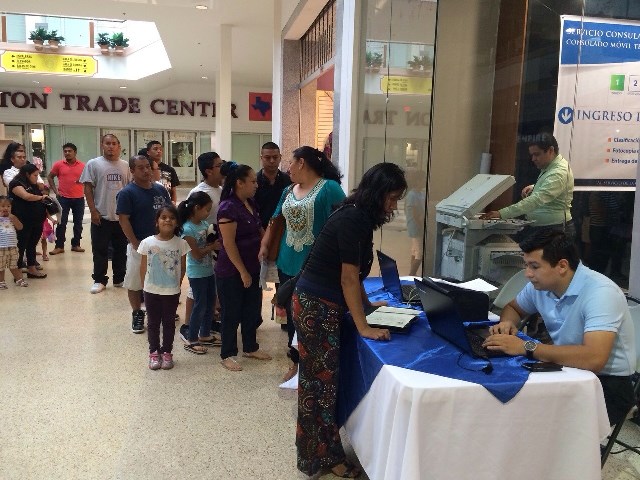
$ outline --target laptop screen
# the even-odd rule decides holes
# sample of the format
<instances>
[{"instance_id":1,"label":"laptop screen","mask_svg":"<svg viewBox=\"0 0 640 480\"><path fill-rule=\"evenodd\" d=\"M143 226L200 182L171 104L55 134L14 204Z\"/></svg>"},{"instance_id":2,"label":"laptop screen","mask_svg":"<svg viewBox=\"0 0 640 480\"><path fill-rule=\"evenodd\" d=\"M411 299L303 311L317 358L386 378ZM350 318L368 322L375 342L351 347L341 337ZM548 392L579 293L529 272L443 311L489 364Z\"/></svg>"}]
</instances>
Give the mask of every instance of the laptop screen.
<instances>
[{"instance_id":1,"label":"laptop screen","mask_svg":"<svg viewBox=\"0 0 640 480\"><path fill-rule=\"evenodd\" d=\"M376 252L378 257L379 265L384 288L384 289L398 300L402 302L402 292L400 279L396 261L392 258L382 253L381 251L377 250Z\"/></svg>"},{"instance_id":2,"label":"laptop screen","mask_svg":"<svg viewBox=\"0 0 640 480\"><path fill-rule=\"evenodd\" d=\"M462 350L470 353L471 349L465 333L464 324L460 318L453 300L437 285L429 279L425 277L424 281L415 280L415 284L418 291L423 308L432 331L436 334L442 337Z\"/></svg>"}]
</instances>

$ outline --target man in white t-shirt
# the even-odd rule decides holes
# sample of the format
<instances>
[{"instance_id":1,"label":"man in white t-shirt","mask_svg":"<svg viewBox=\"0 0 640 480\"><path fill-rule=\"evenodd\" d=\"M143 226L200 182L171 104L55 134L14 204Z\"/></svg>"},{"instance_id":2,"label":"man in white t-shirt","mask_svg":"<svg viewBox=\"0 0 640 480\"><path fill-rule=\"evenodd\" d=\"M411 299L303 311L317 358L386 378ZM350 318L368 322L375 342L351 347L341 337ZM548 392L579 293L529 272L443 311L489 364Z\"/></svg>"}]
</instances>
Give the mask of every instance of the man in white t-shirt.
<instances>
[{"instance_id":1,"label":"man in white t-shirt","mask_svg":"<svg viewBox=\"0 0 640 480\"><path fill-rule=\"evenodd\" d=\"M106 134L101 139L102 156L89 160L86 164L79 181L84 184L84 191L87 205L91 214L91 240L93 256L93 276L94 283L90 291L95 294L103 291L109 279L106 275L108 266L108 248L110 242L113 248L112 259L113 283L115 287L122 287L126 271L126 261L127 239L120 225L116 209L116 195L130 182L131 176L128 163L120 158L121 146L118 138L112 134Z\"/></svg>"},{"instance_id":2,"label":"man in white t-shirt","mask_svg":"<svg viewBox=\"0 0 640 480\"><path fill-rule=\"evenodd\" d=\"M217 215L222 189L222 185L224 178L220 171L224 162L216 152L205 152L199 156L197 160L199 169L204 180L191 190L187 198L193 193L199 191L203 191L209 195L213 203L210 213L206 220L209 224L213 225L217 233ZM185 306L185 320L186 324L180 327L180 334L184 341L188 343L187 333L190 314L193 307L193 300L190 288L189 290Z\"/></svg>"}]
</instances>

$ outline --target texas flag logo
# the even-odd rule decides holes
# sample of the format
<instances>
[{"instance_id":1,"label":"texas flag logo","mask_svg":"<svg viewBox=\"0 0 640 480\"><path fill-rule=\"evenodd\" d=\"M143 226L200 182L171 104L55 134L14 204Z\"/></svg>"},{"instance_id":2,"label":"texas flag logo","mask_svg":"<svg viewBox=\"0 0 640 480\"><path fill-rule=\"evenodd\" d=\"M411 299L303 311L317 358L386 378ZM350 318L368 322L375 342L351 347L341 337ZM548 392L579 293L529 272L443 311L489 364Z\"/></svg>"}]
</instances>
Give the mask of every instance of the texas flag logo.
<instances>
[{"instance_id":1,"label":"texas flag logo","mask_svg":"<svg viewBox=\"0 0 640 480\"><path fill-rule=\"evenodd\" d=\"M249 92L249 121L272 121L272 93L263 93Z\"/></svg>"}]
</instances>

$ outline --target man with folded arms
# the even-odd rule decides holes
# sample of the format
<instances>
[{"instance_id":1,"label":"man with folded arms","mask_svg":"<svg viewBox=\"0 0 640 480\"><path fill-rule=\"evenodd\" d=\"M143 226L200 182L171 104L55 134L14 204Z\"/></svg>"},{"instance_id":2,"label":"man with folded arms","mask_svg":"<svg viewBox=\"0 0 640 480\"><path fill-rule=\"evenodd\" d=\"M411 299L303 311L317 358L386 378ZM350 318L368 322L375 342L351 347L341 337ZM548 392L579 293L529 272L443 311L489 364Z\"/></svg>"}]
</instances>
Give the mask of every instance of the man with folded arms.
<instances>
[{"instance_id":1,"label":"man with folded arms","mask_svg":"<svg viewBox=\"0 0 640 480\"><path fill-rule=\"evenodd\" d=\"M593 371L598 377L602 385L610 424L615 424L624 419L634 403L634 398L631 378L636 366L636 357L634 327L625 296L618 286L605 276L586 267L580 262L575 246L564 233L549 229L536 232L519 244L524 254L526 275L530 282L502 311L499 323L491 327L492 335L485 340L484 346L490 350L498 350L510 355L526 355L529 360L554 362L562 365ZM523 317L537 312L541 315L554 345L525 341L516 336L518 325Z\"/></svg>"}]
</instances>

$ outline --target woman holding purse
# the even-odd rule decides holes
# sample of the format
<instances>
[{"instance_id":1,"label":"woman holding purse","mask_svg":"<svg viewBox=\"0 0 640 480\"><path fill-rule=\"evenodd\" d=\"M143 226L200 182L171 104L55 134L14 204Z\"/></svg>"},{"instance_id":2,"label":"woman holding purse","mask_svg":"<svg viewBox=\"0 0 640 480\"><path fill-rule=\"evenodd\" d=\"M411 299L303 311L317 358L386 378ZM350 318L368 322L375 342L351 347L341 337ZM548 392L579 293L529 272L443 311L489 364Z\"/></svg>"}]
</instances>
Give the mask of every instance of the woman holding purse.
<instances>
[{"instance_id":1,"label":"woman holding purse","mask_svg":"<svg viewBox=\"0 0 640 480\"><path fill-rule=\"evenodd\" d=\"M27 277L34 279L46 278L47 274L40 272L36 269L36 248L42 233L43 223L47 213L44 200L49 198L40 191L37 185L39 174L38 168L32 164L26 164L20 168L19 172L8 185L9 195L12 200L12 207L13 213L23 225L23 229L18 232L18 268L24 268L24 258L26 254Z\"/></svg>"},{"instance_id":2,"label":"woman holding purse","mask_svg":"<svg viewBox=\"0 0 640 480\"><path fill-rule=\"evenodd\" d=\"M316 238L335 206L346 197L340 185L341 174L338 169L321 151L309 146L302 146L295 150L288 172L294 187L285 189L273 215L272 220L280 215L284 215L285 227L280 240L276 263L280 285L298 274ZM283 378L286 382L296 374L299 358L298 351L291 346L295 330L292 320L290 305L284 305L287 313L287 322L289 355L293 363ZM269 245L273 245L273 223L270 223L261 244L259 256L261 261L269 256Z\"/></svg>"}]
</instances>

